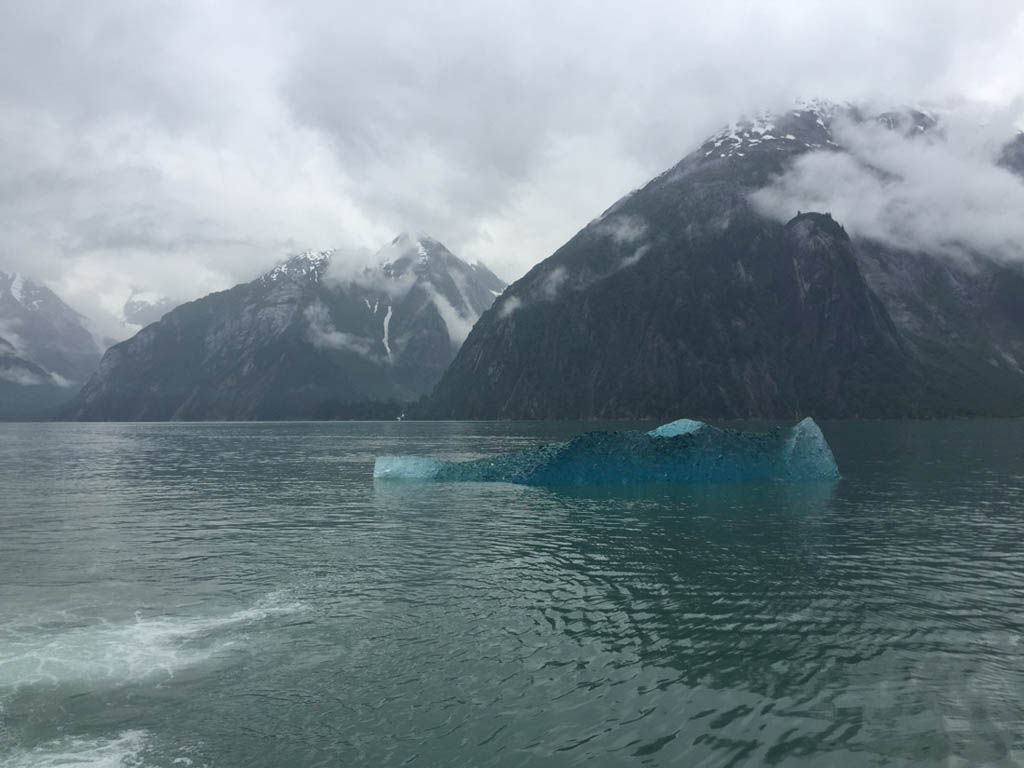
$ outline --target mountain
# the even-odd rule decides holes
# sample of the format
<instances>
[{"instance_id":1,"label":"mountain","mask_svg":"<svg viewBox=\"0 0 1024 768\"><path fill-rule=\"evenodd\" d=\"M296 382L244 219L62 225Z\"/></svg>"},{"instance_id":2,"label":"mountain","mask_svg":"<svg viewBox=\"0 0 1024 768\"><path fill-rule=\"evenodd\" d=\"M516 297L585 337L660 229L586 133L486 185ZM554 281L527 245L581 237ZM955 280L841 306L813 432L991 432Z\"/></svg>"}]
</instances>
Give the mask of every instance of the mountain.
<instances>
[{"instance_id":1,"label":"mountain","mask_svg":"<svg viewBox=\"0 0 1024 768\"><path fill-rule=\"evenodd\" d=\"M308 252L292 257L251 282L179 306L126 341L111 348L65 415L69 418L91 420L287 419L377 412L362 405L371 400L382 404L412 401L431 391L474 323L506 286L482 265L468 265L431 237L400 235L367 266L353 267L337 252Z\"/></svg>"},{"instance_id":2,"label":"mountain","mask_svg":"<svg viewBox=\"0 0 1024 768\"><path fill-rule=\"evenodd\" d=\"M163 315L175 307L176 303L167 298L139 292L134 290L125 303L122 310L123 322L127 325L139 326L144 327L161 319Z\"/></svg>"},{"instance_id":3,"label":"mountain","mask_svg":"<svg viewBox=\"0 0 1024 768\"><path fill-rule=\"evenodd\" d=\"M1024 132L1017 134L1012 141L1005 146L1000 154L999 165L1014 173L1024 179Z\"/></svg>"},{"instance_id":4,"label":"mountain","mask_svg":"<svg viewBox=\"0 0 1024 768\"><path fill-rule=\"evenodd\" d=\"M837 121L883 128L905 138L942 130L936 117L920 109L878 113L820 103L731 125L647 185L625 196L517 282L482 316L425 407L424 415L441 418L708 418L878 417L1024 413L1024 273L1018 263L976 252L953 258L920 248L888 245L877 239L853 238L825 211L789 214L788 222L765 215L755 196L812 153L834 160L850 156ZM1024 143L1019 138L1003 152L1002 165L1018 172L1024 169ZM881 169L866 169L883 182L890 180Z\"/></svg>"},{"instance_id":5,"label":"mountain","mask_svg":"<svg viewBox=\"0 0 1024 768\"><path fill-rule=\"evenodd\" d=\"M85 319L67 305L48 288L19 274L0 272L0 418L6 419L31 417L70 399L74 393L97 368L100 358L100 350L86 325Z\"/></svg>"}]
</instances>

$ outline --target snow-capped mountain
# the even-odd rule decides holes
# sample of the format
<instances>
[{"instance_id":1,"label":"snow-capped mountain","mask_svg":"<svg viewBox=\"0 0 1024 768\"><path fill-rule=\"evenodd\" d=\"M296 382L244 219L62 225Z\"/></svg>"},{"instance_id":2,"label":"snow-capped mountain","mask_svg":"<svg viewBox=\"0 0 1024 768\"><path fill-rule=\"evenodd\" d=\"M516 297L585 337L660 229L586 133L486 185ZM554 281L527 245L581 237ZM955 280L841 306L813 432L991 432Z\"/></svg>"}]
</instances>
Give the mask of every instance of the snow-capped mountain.
<instances>
[{"instance_id":1,"label":"snow-capped mountain","mask_svg":"<svg viewBox=\"0 0 1024 768\"><path fill-rule=\"evenodd\" d=\"M81 419L240 419L312 417L332 412L337 406L370 401L411 401L431 391L475 321L505 285L483 266L464 263L433 238L402 234L367 263L355 263L337 251L307 252L290 257L251 282L175 308L131 338L107 351L96 375L88 382L66 415Z\"/></svg>"},{"instance_id":2,"label":"snow-capped mountain","mask_svg":"<svg viewBox=\"0 0 1024 768\"><path fill-rule=\"evenodd\" d=\"M68 400L96 369L100 358L100 350L86 325L85 319L69 307L47 287L20 274L0 272L0 418L21 418L40 415L42 411Z\"/></svg>"},{"instance_id":3,"label":"snow-capped mountain","mask_svg":"<svg viewBox=\"0 0 1024 768\"><path fill-rule=\"evenodd\" d=\"M934 130L940 125L935 113L920 107L909 107L898 110L875 112L850 104L836 104L822 100L815 100L799 105L797 109L781 113L766 112L734 122L706 140L691 158L699 163L704 159L742 158L753 151L785 152L827 149L838 150L842 148L835 133L836 124L840 122L851 124L876 123L881 127L907 135L919 134Z\"/></svg>"},{"instance_id":4,"label":"snow-capped mountain","mask_svg":"<svg viewBox=\"0 0 1024 768\"><path fill-rule=\"evenodd\" d=\"M727 126L645 186L626 195L513 285L479 321L433 394L424 414L437 417L480 418L706 417L889 416L987 413L1024 415L1024 244L1005 201L1023 189L996 166L1024 173L1024 140L1019 136L986 164L982 153L955 153L942 116L920 108L883 111L816 101L779 114L764 114ZM989 174L981 184L963 185L968 170Z\"/></svg>"},{"instance_id":5,"label":"snow-capped mountain","mask_svg":"<svg viewBox=\"0 0 1024 768\"><path fill-rule=\"evenodd\" d=\"M127 326L138 326L139 329L159 320L162 316L175 307L178 303L168 298L151 293L133 290L122 309L122 322Z\"/></svg>"}]
</instances>

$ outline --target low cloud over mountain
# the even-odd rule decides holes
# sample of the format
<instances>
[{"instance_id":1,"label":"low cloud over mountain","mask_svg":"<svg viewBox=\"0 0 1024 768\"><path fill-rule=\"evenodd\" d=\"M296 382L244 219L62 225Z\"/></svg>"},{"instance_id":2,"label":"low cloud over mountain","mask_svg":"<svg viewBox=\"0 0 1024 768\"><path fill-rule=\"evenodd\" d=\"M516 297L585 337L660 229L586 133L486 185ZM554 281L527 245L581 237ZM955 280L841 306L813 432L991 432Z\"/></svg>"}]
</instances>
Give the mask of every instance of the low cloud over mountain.
<instances>
[{"instance_id":1,"label":"low cloud over mountain","mask_svg":"<svg viewBox=\"0 0 1024 768\"><path fill-rule=\"evenodd\" d=\"M884 120L863 119L855 109L835 107L831 125L841 152L830 146L801 156L786 171L752 196L757 208L783 222L799 210L830 210L852 234L883 242L895 248L922 250L961 258L975 253L1008 260L1024 261L1024 176L1000 164L1007 146L1019 140L1019 132L1010 117L1017 111L984 114L968 107L938 115L911 109L889 112Z\"/></svg>"},{"instance_id":2,"label":"low cloud over mountain","mask_svg":"<svg viewBox=\"0 0 1024 768\"><path fill-rule=\"evenodd\" d=\"M186 301L231 286L272 267L282 253L329 247L372 250L410 226L432 232L468 260L483 259L506 281L522 275L622 193L668 166L716 127L747 111L783 108L801 94L896 103L966 99L1006 105L1024 91L1022 7L1017 0L983 2L888 0L842 3L790 0L767 5L735 0L699 5L652 0L623 4L512 2L368 3L180 0L142 4L110 0L100 3L8 2L0 29L0 248L6 269L32 275L98 324L99 337L128 333L119 317L133 290ZM808 199L805 179L793 178L786 197Z\"/></svg>"}]
</instances>

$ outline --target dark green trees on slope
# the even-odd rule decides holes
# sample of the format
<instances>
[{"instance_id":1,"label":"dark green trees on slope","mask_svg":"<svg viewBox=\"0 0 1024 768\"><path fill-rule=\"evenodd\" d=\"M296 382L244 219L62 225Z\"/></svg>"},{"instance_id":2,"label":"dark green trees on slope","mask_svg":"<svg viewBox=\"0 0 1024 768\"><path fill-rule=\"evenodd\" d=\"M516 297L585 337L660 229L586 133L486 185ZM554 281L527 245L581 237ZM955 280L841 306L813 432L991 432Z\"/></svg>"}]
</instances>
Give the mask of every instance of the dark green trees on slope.
<instances>
[{"instance_id":1,"label":"dark green trees on slope","mask_svg":"<svg viewBox=\"0 0 1024 768\"><path fill-rule=\"evenodd\" d=\"M475 319L488 307L505 285L483 266L466 264L432 238L400 235L373 267L353 268L328 252L297 255L255 280L178 307L106 353L99 368L64 414L67 418L96 420L241 419L311 418L364 411L349 405L391 401L408 402L428 393L444 371Z\"/></svg>"},{"instance_id":2,"label":"dark green trees on slope","mask_svg":"<svg viewBox=\"0 0 1024 768\"><path fill-rule=\"evenodd\" d=\"M512 286L479 321L424 409L436 418L521 418L722 417L726 418L873 417L1024 413L1024 276L1019 266L973 255L957 260L852 239L826 212L795 215L787 224L764 217L749 198L808 151L841 152L831 130L831 114L805 108L766 123L742 125L718 136L641 189L626 196ZM910 129L924 131L933 127L927 114L909 113ZM1002 160L1011 169L1024 155L1010 147Z\"/></svg>"}]
</instances>

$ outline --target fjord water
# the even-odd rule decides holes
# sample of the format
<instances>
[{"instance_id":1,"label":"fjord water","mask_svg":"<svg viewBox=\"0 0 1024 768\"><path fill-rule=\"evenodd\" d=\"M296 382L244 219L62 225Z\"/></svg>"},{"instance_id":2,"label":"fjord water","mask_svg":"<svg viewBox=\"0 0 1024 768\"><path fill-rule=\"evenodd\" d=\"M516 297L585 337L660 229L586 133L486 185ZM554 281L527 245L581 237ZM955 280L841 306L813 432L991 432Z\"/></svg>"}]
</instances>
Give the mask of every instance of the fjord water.
<instances>
[{"instance_id":1,"label":"fjord water","mask_svg":"<svg viewBox=\"0 0 1024 768\"><path fill-rule=\"evenodd\" d=\"M0 425L0 766L175 766L894 765L1021 765L1024 760L1024 424L1018 421L822 423L844 477L827 484L565 489L489 484L373 483L374 456L399 453L467 459L571 436L596 424L380 423Z\"/></svg>"}]
</instances>

